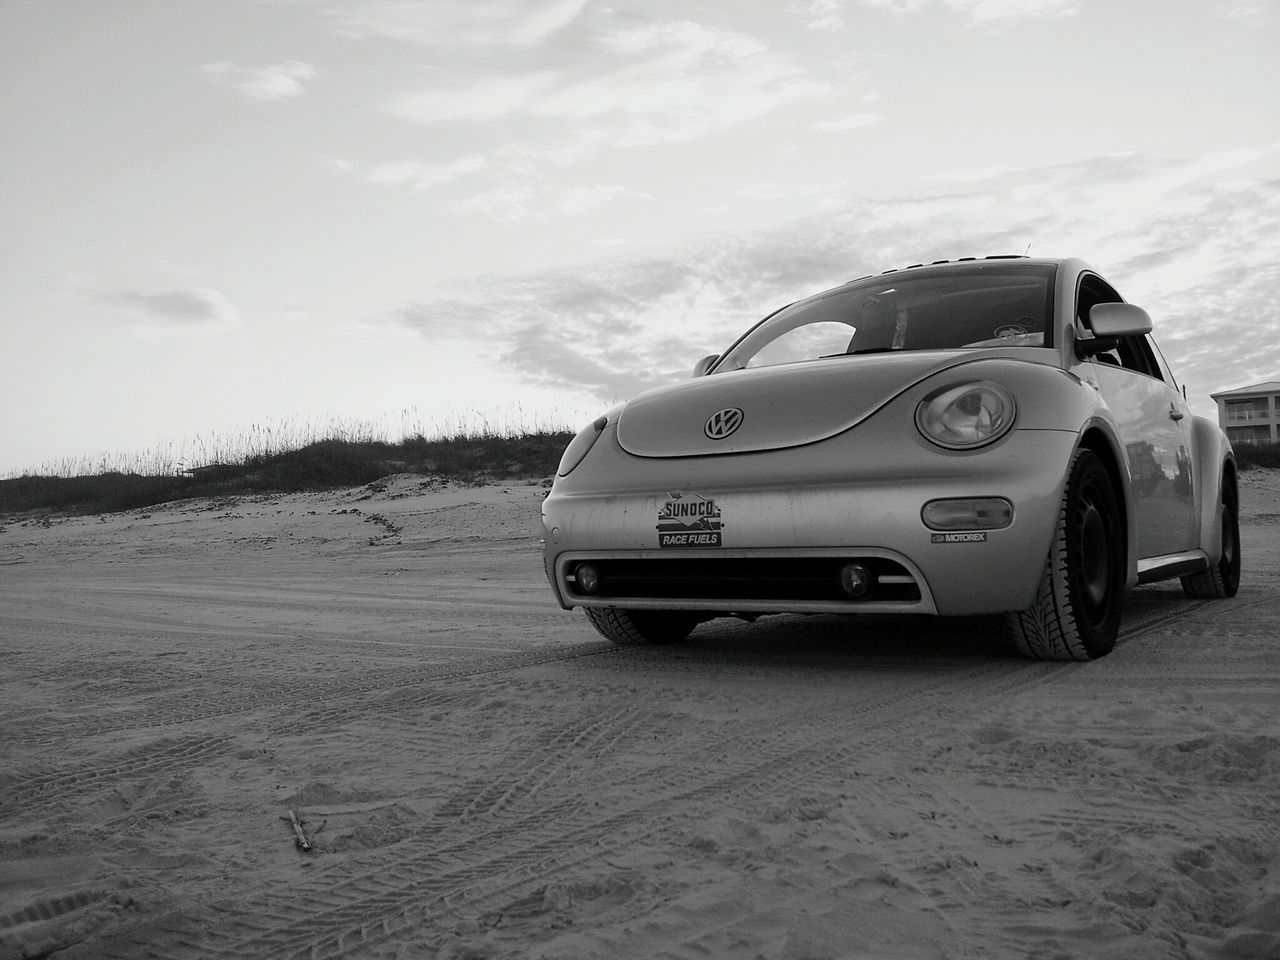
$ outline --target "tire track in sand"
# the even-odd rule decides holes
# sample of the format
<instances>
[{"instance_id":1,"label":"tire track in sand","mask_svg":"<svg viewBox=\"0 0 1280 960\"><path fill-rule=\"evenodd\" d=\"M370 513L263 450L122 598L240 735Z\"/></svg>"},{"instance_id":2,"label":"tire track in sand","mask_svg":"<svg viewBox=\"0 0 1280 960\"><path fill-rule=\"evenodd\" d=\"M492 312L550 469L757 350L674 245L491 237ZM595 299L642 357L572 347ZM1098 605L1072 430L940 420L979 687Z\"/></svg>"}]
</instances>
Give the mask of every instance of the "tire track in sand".
<instances>
[{"instance_id":1,"label":"tire track in sand","mask_svg":"<svg viewBox=\"0 0 1280 960\"><path fill-rule=\"evenodd\" d=\"M426 921L447 902L482 903L599 854L602 849L652 833L674 808L693 807L729 793L749 795L839 767L937 721L940 715L981 709L981 704L1029 684L1047 681L1072 665L996 661L971 667L960 677L941 667L907 690L855 705L844 702L816 705L795 716L795 726L785 730L747 730L716 742L700 753L704 761L681 765L657 781L648 772L636 778L633 803L603 818L578 796L538 798L557 772L588 749L607 750L649 719L639 708L609 710L579 718L547 735L496 780L476 781L445 802L443 821L428 833L348 864L357 875L335 887L322 879L297 888L289 900L220 904L217 932L179 916L103 943L119 956L135 956L164 945L159 952L176 956L216 954L229 957L344 954ZM621 661L642 659L652 651L620 651L606 643L596 643L413 672L387 671L390 681L335 685L317 696L294 698L292 703L322 703L421 682L424 677L466 677L609 652ZM1123 637L1137 636L1187 613L1185 607L1125 624ZM76 789L74 775L67 780L44 776L44 789ZM840 726L848 727L845 743L833 748ZM118 764L104 766L99 773L127 772ZM237 700L257 705L261 695ZM776 659L759 661L777 667Z\"/></svg>"},{"instance_id":2,"label":"tire track in sand","mask_svg":"<svg viewBox=\"0 0 1280 960\"><path fill-rule=\"evenodd\" d=\"M46 804L97 791L139 778L152 777L165 772L195 768L224 753L232 742L231 738L194 736L176 739L163 739L133 749L117 757L77 764L58 770L13 780L5 788L0 804L0 819L26 811L39 804Z\"/></svg>"},{"instance_id":3,"label":"tire track in sand","mask_svg":"<svg viewBox=\"0 0 1280 960\"><path fill-rule=\"evenodd\" d=\"M449 831L441 830L423 843L441 843L435 851L366 873L350 896L330 896L323 919L270 926L270 917L257 917L249 926L259 932L237 942L210 945L222 956L342 957L356 955L410 930L421 929L443 910L466 904L473 912L545 880L557 872L658 831L674 811L717 802L727 794L746 796L766 794L790 784L809 782L833 770L850 768L859 757L905 743L914 735L964 714L980 713L986 704L1073 670L1073 664L1039 664L999 660L970 667L961 674L930 675L911 688L855 705L842 701L800 710L787 730L745 731L716 741L697 755L716 762L678 765L657 781L648 770L631 782L636 800L629 808L602 817L584 801L554 798L517 819L449 843ZM1121 636L1128 640L1187 614L1185 606L1175 611L1159 612L1125 624ZM963 896L966 880L955 876L955 896ZM649 651L628 650L627 659L642 659ZM433 864L442 872L423 878L423 871Z\"/></svg>"},{"instance_id":4,"label":"tire track in sand","mask_svg":"<svg viewBox=\"0 0 1280 960\"><path fill-rule=\"evenodd\" d=\"M461 662L414 668L391 668L362 674L354 679L316 685L291 683L209 696L183 694L137 709L103 717L71 718L49 725L38 735L14 739L14 743L45 745L123 731L173 727L266 708L274 714L294 714L303 709L424 684L515 671L532 666L616 652L617 648L607 641L599 640Z\"/></svg>"},{"instance_id":5,"label":"tire track in sand","mask_svg":"<svg viewBox=\"0 0 1280 960\"><path fill-rule=\"evenodd\" d=\"M1070 666L998 660L976 665L966 661L962 675L929 676L902 688L853 704L837 697L815 706L786 728L741 731L702 746L694 762L664 776L637 781L626 806L603 815L578 793L560 797L549 795L518 816L453 817L429 832L368 856L347 861L345 881L313 876L293 888L288 900L231 902L218 905L216 926L175 916L167 923L104 945L110 955L135 956L148 950L172 956L273 957L322 957L354 954L405 929L425 925L443 909L465 901L471 908L594 857L610 847L631 842L660 829L675 812L716 802L726 794L751 795L851 764L855 759L899 741L909 730L931 726L956 709L979 710L984 700L1049 678ZM497 795L519 794L521 786L545 775L564 739L551 736L541 755L492 791ZM484 804L490 793L462 792L450 809L519 812L519 802L504 808ZM631 723L627 711L602 710L596 737L607 741L610 731Z\"/></svg>"}]
</instances>

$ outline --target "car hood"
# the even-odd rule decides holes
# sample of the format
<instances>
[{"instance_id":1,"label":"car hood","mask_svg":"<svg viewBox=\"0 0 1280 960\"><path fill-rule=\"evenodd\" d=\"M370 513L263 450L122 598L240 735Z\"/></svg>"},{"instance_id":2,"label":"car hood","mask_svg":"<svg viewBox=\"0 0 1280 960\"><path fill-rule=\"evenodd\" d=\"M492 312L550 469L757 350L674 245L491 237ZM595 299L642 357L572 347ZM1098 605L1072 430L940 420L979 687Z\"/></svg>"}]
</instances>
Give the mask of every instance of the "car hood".
<instances>
[{"instance_id":1,"label":"car hood","mask_svg":"<svg viewBox=\"0 0 1280 960\"><path fill-rule=\"evenodd\" d=\"M812 361L709 375L641 394L624 407L617 424L618 443L630 454L647 457L671 457L753 452L798 446L826 439L859 423L908 387L940 371L990 353L986 351L904 352ZM713 440L707 433L709 419L727 409L741 411L741 423L728 436Z\"/></svg>"}]
</instances>

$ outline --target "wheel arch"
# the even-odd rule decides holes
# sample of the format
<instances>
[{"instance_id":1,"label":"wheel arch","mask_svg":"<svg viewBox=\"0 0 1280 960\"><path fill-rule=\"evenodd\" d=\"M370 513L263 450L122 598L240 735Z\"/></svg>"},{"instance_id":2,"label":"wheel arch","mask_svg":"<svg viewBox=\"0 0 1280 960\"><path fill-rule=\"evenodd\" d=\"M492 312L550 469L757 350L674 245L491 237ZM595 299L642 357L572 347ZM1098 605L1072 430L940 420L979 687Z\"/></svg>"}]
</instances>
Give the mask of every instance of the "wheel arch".
<instances>
[{"instance_id":1,"label":"wheel arch","mask_svg":"<svg viewBox=\"0 0 1280 960\"><path fill-rule=\"evenodd\" d=\"M1138 583L1135 516L1132 501L1132 487L1126 458L1114 433L1097 424L1085 428L1076 449L1089 449L1101 460L1111 480L1120 511L1125 540L1126 574L1125 589L1130 589Z\"/></svg>"},{"instance_id":2,"label":"wheel arch","mask_svg":"<svg viewBox=\"0 0 1280 960\"><path fill-rule=\"evenodd\" d=\"M1205 418L1195 417L1192 423L1193 467L1200 479L1196 486L1198 546L1216 563L1222 552L1221 517L1223 493L1226 485L1230 484L1236 491L1238 504L1238 468L1230 442L1217 424Z\"/></svg>"}]
</instances>

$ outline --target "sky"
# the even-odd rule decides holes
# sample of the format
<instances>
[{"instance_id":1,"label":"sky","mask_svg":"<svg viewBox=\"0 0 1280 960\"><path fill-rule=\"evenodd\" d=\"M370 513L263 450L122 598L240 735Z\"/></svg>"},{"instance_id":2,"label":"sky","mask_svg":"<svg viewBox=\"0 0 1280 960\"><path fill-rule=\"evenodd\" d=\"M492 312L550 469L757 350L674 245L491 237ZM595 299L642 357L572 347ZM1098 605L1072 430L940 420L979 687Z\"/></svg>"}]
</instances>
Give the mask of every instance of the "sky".
<instances>
[{"instance_id":1,"label":"sky","mask_svg":"<svg viewBox=\"0 0 1280 960\"><path fill-rule=\"evenodd\" d=\"M1154 317L1156 337L1198 414L1215 415L1210 393L1280 377L1280 3L1275 0L80 0L0 0L0 477L104 452L191 448L218 438L363 425L397 435L440 427L576 427L640 390L686 377L695 362L780 305L852 278L922 261L1007 253L1082 257Z\"/></svg>"}]
</instances>

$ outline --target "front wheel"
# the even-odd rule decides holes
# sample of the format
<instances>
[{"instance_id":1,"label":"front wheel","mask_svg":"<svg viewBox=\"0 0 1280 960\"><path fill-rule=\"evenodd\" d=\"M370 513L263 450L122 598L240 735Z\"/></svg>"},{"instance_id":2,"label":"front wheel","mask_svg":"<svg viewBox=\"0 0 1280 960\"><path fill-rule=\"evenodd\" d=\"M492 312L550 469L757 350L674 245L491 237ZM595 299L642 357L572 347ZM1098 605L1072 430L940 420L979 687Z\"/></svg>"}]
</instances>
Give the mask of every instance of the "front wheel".
<instances>
[{"instance_id":1,"label":"front wheel","mask_svg":"<svg viewBox=\"0 0 1280 960\"><path fill-rule=\"evenodd\" d=\"M1036 660L1085 661L1105 655L1115 647L1120 620L1125 577L1126 549L1121 515L1111 478L1098 455L1084 448L1075 455L1059 510L1055 533L1035 601L1028 609L1007 614L1007 629L1015 645L1023 655Z\"/></svg>"},{"instance_id":2,"label":"front wheel","mask_svg":"<svg viewBox=\"0 0 1280 960\"><path fill-rule=\"evenodd\" d=\"M612 607L585 607L584 612L597 631L608 640L623 646L653 645L678 643L686 638L701 620L697 614L680 611L650 610L630 610Z\"/></svg>"},{"instance_id":3,"label":"front wheel","mask_svg":"<svg viewBox=\"0 0 1280 960\"><path fill-rule=\"evenodd\" d=\"M1235 596L1238 590L1241 567L1239 541L1238 492L1234 476L1223 476L1221 503L1221 551L1218 563L1207 570L1180 578L1185 596L1196 599L1221 599Z\"/></svg>"}]
</instances>

